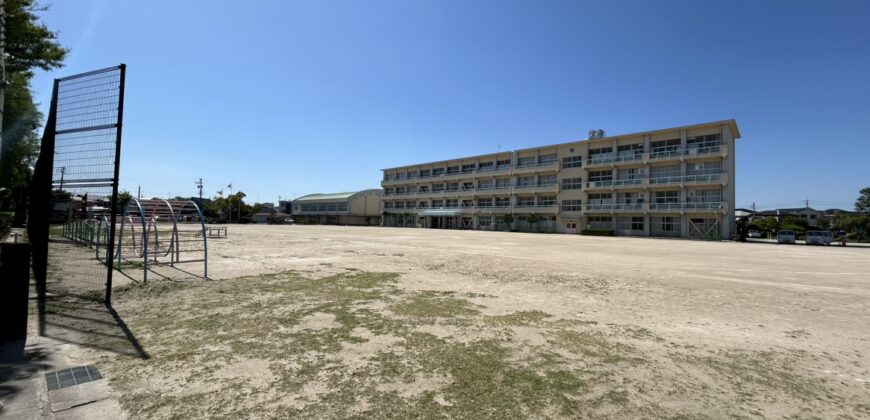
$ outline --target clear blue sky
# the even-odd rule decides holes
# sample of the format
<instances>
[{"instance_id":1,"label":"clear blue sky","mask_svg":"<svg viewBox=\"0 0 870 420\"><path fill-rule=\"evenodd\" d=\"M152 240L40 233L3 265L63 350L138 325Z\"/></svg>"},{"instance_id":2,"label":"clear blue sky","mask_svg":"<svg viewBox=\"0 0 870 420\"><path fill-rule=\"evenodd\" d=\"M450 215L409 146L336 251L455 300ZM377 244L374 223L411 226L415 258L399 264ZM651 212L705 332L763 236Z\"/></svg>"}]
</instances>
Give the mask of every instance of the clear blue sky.
<instances>
[{"instance_id":1,"label":"clear blue sky","mask_svg":"<svg viewBox=\"0 0 870 420\"><path fill-rule=\"evenodd\" d=\"M44 1L52 6L42 17L71 51L66 68L36 77L33 84L43 109L47 109L52 78L124 62L128 68L121 186L133 192L141 185L145 195L194 195L196 178L203 178L208 196L231 182L253 201L276 201L281 197L379 187L381 168L406 164L582 139L592 127L618 134L735 117L743 135L737 146L737 205L795 206L808 197L814 207L851 206L860 188L870 186L870 10L869 1L599 1L268 1Z\"/></svg>"}]
</instances>

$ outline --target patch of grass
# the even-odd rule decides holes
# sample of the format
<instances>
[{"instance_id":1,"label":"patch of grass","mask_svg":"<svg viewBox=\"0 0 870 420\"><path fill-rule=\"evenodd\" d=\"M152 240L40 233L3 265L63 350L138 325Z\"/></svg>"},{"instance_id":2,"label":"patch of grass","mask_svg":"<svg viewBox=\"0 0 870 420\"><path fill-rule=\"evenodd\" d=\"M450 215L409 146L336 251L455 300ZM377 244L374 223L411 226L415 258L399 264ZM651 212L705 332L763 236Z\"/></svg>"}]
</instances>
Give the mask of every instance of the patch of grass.
<instances>
[{"instance_id":1,"label":"patch of grass","mask_svg":"<svg viewBox=\"0 0 870 420\"><path fill-rule=\"evenodd\" d=\"M802 401L808 402L818 399L821 395L826 395L827 389L822 381L804 376L794 371L791 362L782 358L771 352L727 351L723 350L709 356L682 355L677 358L692 365L699 367L712 374L715 379L726 381L735 392L738 400L745 402L759 402L763 395L768 394L772 391L780 392Z\"/></svg>"},{"instance_id":2,"label":"patch of grass","mask_svg":"<svg viewBox=\"0 0 870 420\"><path fill-rule=\"evenodd\" d=\"M397 315L414 318L422 318L426 319L439 318L449 318L478 315L479 312L472 303L466 300L452 297L450 292L423 291L413 295L410 299L402 301L391 306L390 310Z\"/></svg>"},{"instance_id":3,"label":"patch of grass","mask_svg":"<svg viewBox=\"0 0 870 420\"><path fill-rule=\"evenodd\" d=\"M611 339L599 332L567 330L563 329L549 333L549 342L554 345L576 354L591 358L590 361L594 361L600 364L618 364L622 363L633 364L641 364L645 360L637 356L638 352L634 347Z\"/></svg>"},{"instance_id":4,"label":"patch of grass","mask_svg":"<svg viewBox=\"0 0 870 420\"><path fill-rule=\"evenodd\" d=\"M550 314L537 310L531 311L520 311L505 315L493 316L487 318L488 322L495 325L522 326L537 325L546 319L553 317Z\"/></svg>"}]
</instances>

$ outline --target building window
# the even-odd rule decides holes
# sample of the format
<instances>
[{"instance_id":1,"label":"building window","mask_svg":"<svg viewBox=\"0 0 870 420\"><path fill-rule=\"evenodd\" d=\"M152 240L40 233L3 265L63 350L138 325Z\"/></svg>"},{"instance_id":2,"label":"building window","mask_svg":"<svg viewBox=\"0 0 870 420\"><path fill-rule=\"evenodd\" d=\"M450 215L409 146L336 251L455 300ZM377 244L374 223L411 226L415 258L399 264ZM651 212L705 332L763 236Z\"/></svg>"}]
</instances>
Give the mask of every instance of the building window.
<instances>
[{"instance_id":1,"label":"building window","mask_svg":"<svg viewBox=\"0 0 870 420\"><path fill-rule=\"evenodd\" d=\"M497 163L497 169L502 169L510 167L511 164L511 160L509 159L505 159L503 160L498 160Z\"/></svg>"},{"instance_id":2,"label":"building window","mask_svg":"<svg viewBox=\"0 0 870 420\"><path fill-rule=\"evenodd\" d=\"M617 147L617 152L618 156L623 157L638 157L638 158L642 155L643 151L643 144L630 144L628 145L621 145Z\"/></svg>"},{"instance_id":3,"label":"building window","mask_svg":"<svg viewBox=\"0 0 870 420\"><path fill-rule=\"evenodd\" d=\"M472 163L473 164L463 164L462 167L462 173L467 173L474 172L476 165Z\"/></svg>"},{"instance_id":4,"label":"building window","mask_svg":"<svg viewBox=\"0 0 870 420\"><path fill-rule=\"evenodd\" d=\"M445 207L450 208L457 208L459 205L458 200L454 199L449 199L451 200L446 200L445 205Z\"/></svg>"},{"instance_id":5,"label":"building window","mask_svg":"<svg viewBox=\"0 0 870 420\"><path fill-rule=\"evenodd\" d=\"M609 193L595 193L591 194L588 194L588 204L611 204L612 200L612 195Z\"/></svg>"},{"instance_id":6,"label":"building window","mask_svg":"<svg viewBox=\"0 0 870 420\"><path fill-rule=\"evenodd\" d=\"M438 208L443 207L443 200L432 200L432 207L434 208Z\"/></svg>"},{"instance_id":7,"label":"building window","mask_svg":"<svg viewBox=\"0 0 870 420\"><path fill-rule=\"evenodd\" d=\"M644 229L644 219L641 215L640 217L632 217L631 220L631 230L636 231L643 231Z\"/></svg>"},{"instance_id":8,"label":"building window","mask_svg":"<svg viewBox=\"0 0 870 420\"><path fill-rule=\"evenodd\" d=\"M593 182L612 181L612 170L608 170L604 171L589 171L589 182Z\"/></svg>"},{"instance_id":9,"label":"building window","mask_svg":"<svg viewBox=\"0 0 870 420\"><path fill-rule=\"evenodd\" d=\"M562 180L562 190L574 190L582 188L582 178L566 178Z\"/></svg>"},{"instance_id":10,"label":"building window","mask_svg":"<svg viewBox=\"0 0 870 420\"><path fill-rule=\"evenodd\" d=\"M489 171L494 169L495 165L495 163L491 161L486 161L488 162L480 162L478 165L478 170L481 171Z\"/></svg>"},{"instance_id":11,"label":"building window","mask_svg":"<svg viewBox=\"0 0 870 420\"><path fill-rule=\"evenodd\" d=\"M384 191L384 195L392 195L394 191L394 189L392 188L385 188Z\"/></svg>"},{"instance_id":12,"label":"building window","mask_svg":"<svg viewBox=\"0 0 870 420\"><path fill-rule=\"evenodd\" d=\"M681 143L681 139L671 139L669 140L665 140L653 142L651 144L650 157L667 156L672 155L677 153L680 147Z\"/></svg>"},{"instance_id":13,"label":"building window","mask_svg":"<svg viewBox=\"0 0 870 420\"><path fill-rule=\"evenodd\" d=\"M544 165L553 163L557 161L557 156L556 152L551 154L541 155L539 157L539 164Z\"/></svg>"},{"instance_id":14,"label":"building window","mask_svg":"<svg viewBox=\"0 0 870 420\"><path fill-rule=\"evenodd\" d=\"M481 207L492 207L493 205L493 199L491 198L480 198L482 199L478 199L478 206Z\"/></svg>"},{"instance_id":15,"label":"building window","mask_svg":"<svg viewBox=\"0 0 870 420\"><path fill-rule=\"evenodd\" d=\"M497 197L499 198L495 198L495 206L498 207L509 207L510 205L510 198L506 197Z\"/></svg>"},{"instance_id":16,"label":"building window","mask_svg":"<svg viewBox=\"0 0 870 420\"><path fill-rule=\"evenodd\" d=\"M654 197L654 203L658 204L673 203L679 203L679 191L656 191Z\"/></svg>"},{"instance_id":17,"label":"building window","mask_svg":"<svg viewBox=\"0 0 870 420\"><path fill-rule=\"evenodd\" d=\"M462 185L462 190L465 191L470 191L474 189L474 185L473 182L464 182Z\"/></svg>"},{"instance_id":18,"label":"building window","mask_svg":"<svg viewBox=\"0 0 870 420\"><path fill-rule=\"evenodd\" d=\"M541 206L551 206L555 205L556 201L556 200L555 196L540 196L538 199L538 205Z\"/></svg>"},{"instance_id":19,"label":"building window","mask_svg":"<svg viewBox=\"0 0 870 420\"><path fill-rule=\"evenodd\" d=\"M517 206L520 207L532 207L535 205L535 201L534 197L518 197Z\"/></svg>"},{"instance_id":20,"label":"building window","mask_svg":"<svg viewBox=\"0 0 870 420\"><path fill-rule=\"evenodd\" d=\"M564 212L578 212L582 210L582 205L581 200L561 200L561 210Z\"/></svg>"},{"instance_id":21,"label":"building window","mask_svg":"<svg viewBox=\"0 0 870 420\"><path fill-rule=\"evenodd\" d=\"M482 180L478 181L478 189L483 190L488 190L493 188L494 184L494 180L490 179L488 180Z\"/></svg>"},{"instance_id":22,"label":"building window","mask_svg":"<svg viewBox=\"0 0 870 420\"><path fill-rule=\"evenodd\" d=\"M408 171L406 174L407 178L410 179L417 178L418 176L418 171Z\"/></svg>"},{"instance_id":23,"label":"building window","mask_svg":"<svg viewBox=\"0 0 870 420\"><path fill-rule=\"evenodd\" d=\"M474 207L473 200L463 200L461 204L462 207L465 208L470 208Z\"/></svg>"},{"instance_id":24,"label":"building window","mask_svg":"<svg viewBox=\"0 0 870 420\"><path fill-rule=\"evenodd\" d=\"M481 216L480 218L479 216L478 224L480 228L491 228L493 223L493 220L491 216Z\"/></svg>"},{"instance_id":25,"label":"building window","mask_svg":"<svg viewBox=\"0 0 870 420\"><path fill-rule=\"evenodd\" d=\"M538 177L538 185L541 186L548 186L555 185L556 183L556 175L543 175Z\"/></svg>"},{"instance_id":26,"label":"building window","mask_svg":"<svg viewBox=\"0 0 870 420\"><path fill-rule=\"evenodd\" d=\"M521 167L534 166L536 162L535 161L535 157L533 156L530 156L526 157L522 157L518 159L518 167Z\"/></svg>"},{"instance_id":27,"label":"building window","mask_svg":"<svg viewBox=\"0 0 870 420\"><path fill-rule=\"evenodd\" d=\"M527 187L534 186L536 185L534 176L527 176L525 177L519 177L517 180L517 186L520 187Z\"/></svg>"},{"instance_id":28,"label":"building window","mask_svg":"<svg viewBox=\"0 0 870 420\"><path fill-rule=\"evenodd\" d=\"M434 168L432 171L432 176L434 177L443 176L445 172L445 168Z\"/></svg>"},{"instance_id":29,"label":"building window","mask_svg":"<svg viewBox=\"0 0 870 420\"><path fill-rule=\"evenodd\" d=\"M589 228L596 229L612 229L612 216L587 216L587 224Z\"/></svg>"},{"instance_id":30,"label":"building window","mask_svg":"<svg viewBox=\"0 0 870 420\"><path fill-rule=\"evenodd\" d=\"M573 168L578 167L578 168L582 166L582 156L573 156L569 157L564 157L562 161L562 168Z\"/></svg>"},{"instance_id":31,"label":"building window","mask_svg":"<svg viewBox=\"0 0 870 420\"><path fill-rule=\"evenodd\" d=\"M444 191L445 185L446 184L433 184L432 189L433 192L440 192Z\"/></svg>"},{"instance_id":32,"label":"building window","mask_svg":"<svg viewBox=\"0 0 870 420\"><path fill-rule=\"evenodd\" d=\"M458 174L460 171L460 167L458 166L451 166L447 168L447 174L451 175L454 174Z\"/></svg>"},{"instance_id":33,"label":"building window","mask_svg":"<svg viewBox=\"0 0 870 420\"><path fill-rule=\"evenodd\" d=\"M419 171L419 177L422 178L427 178L431 176L431 169L424 169Z\"/></svg>"},{"instance_id":34,"label":"building window","mask_svg":"<svg viewBox=\"0 0 870 420\"><path fill-rule=\"evenodd\" d=\"M510 180L511 179L507 178L496 179L496 188L500 189L509 188L510 184Z\"/></svg>"},{"instance_id":35,"label":"building window","mask_svg":"<svg viewBox=\"0 0 870 420\"><path fill-rule=\"evenodd\" d=\"M458 191L459 189L459 184L457 183L448 183L447 186L447 190L450 191Z\"/></svg>"}]
</instances>

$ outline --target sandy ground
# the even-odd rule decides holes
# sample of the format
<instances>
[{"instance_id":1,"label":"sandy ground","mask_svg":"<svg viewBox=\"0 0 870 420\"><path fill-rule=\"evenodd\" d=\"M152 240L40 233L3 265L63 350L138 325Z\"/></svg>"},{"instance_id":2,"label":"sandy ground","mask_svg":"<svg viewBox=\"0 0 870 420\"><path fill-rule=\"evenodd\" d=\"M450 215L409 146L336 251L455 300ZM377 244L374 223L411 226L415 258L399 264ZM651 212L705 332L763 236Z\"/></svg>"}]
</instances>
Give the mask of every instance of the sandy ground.
<instances>
[{"instance_id":1,"label":"sandy ground","mask_svg":"<svg viewBox=\"0 0 870 420\"><path fill-rule=\"evenodd\" d=\"M643 365L625 365L607 374L617 376L620 392L655 406L654 411L594 411L595 416L783 417L862 418L870 414L870 249L822 247L491 232L327 226L229 226L229 238L210 240L209 278L217 280L294 270L312 278L359 271L399 273L398 287L405 293L440 291L462 294L490 319L523 311L542 311L555 319L602 326L593 334L607 334L632 345L646 361ZM365 343L349 345L330 357L346 358L345 368L359 362L349 355L377 354L401 339L358 328L351 333ZM414 327L421 333L471 342L490 333L435 321ZM507 333L530 348L555 342L551 330L516 323ZM312 313L287 330L288 334L334 328L338 324L333 314ZM178 266L185 272L164 267L157 271L177 281L202 272L201 263ZM137 302L118 302L119 311L136 334ZM423 377L420 381L437 390L443 377ZM145 332L143 344L152 355L160 351ZM306 394L329 384L322 380L306 383ZM440 393L433 398L441 405L449 404ZM391 384L378 384L379 390L390 389ZM399 383L397 390L415 389ZM253 370L260 362L247 360Z\"/></svg>"}]
</instances>

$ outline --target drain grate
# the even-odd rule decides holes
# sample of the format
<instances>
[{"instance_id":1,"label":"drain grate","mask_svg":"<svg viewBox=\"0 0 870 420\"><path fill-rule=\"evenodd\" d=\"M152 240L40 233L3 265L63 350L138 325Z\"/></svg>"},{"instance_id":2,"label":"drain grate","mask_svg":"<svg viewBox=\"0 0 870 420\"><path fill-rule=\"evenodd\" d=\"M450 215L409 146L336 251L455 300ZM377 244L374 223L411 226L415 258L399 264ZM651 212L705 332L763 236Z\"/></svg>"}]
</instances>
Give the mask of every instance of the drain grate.
<instances>
[{"instance_id":1,"label":"drain grate","mask_svg":"<svg viewBox=\"0 0 870 420\"><path fill-rule=\"evenodd\" d=\"M54 390L84 383L102 379L101 375L94 366L84 366L50 372L45 375L48 390Z\"/></svg>"}]
</instances>

